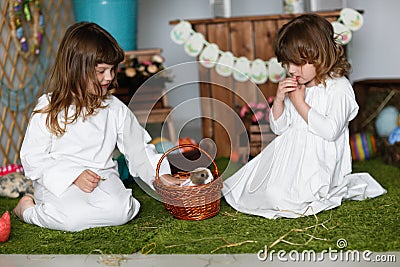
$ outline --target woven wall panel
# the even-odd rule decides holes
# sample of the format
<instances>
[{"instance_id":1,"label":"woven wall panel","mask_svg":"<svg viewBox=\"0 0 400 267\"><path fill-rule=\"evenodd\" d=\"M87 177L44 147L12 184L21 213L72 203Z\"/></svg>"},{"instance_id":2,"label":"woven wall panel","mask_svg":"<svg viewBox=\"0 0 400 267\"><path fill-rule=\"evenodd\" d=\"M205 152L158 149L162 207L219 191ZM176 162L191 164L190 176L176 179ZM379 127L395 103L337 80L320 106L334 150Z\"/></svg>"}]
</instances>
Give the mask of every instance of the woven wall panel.
<instances>
[{"instance_id":1,"label":"woven wall panel","mask_svg":"<svg viewBox=\"0 0 400 267\"><path fill-rule=\"evenodd\" d=\"M66 28L74 22L72 7L72 1L44 0L40 1L45 21L45 31L39 56L32 55L27 58L17 51L17 47L11 35L11 28L8 7L11 0L2 0L0 3L0 167L10 163L19 163L19 151L30 115L38 97L42 94L44 81L48 74L49 68L53 63L58 45ZM23 19L25 36L31 36L31 25Z\"/></svg>"}]
</instances>

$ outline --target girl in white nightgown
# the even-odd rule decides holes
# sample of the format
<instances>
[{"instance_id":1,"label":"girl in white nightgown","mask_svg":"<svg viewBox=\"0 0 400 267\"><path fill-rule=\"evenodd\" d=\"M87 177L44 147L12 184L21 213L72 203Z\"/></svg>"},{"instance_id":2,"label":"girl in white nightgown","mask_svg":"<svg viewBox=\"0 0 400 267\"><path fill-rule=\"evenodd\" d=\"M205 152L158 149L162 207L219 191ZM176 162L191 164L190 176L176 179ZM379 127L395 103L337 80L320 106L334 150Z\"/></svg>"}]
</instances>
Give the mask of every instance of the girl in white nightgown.
<instances>
[{"instance_id":1,"label":"girl in white nightgown","mask_svg":"<svg viewBox=\"0 0 400 267\"><path fill-rule=\"evenodd\" d=\"M225 181L223 191L226 201L234 208L239 211L268 218L287 217L291 218L313 214L339 206L344 199L362 200L368 197L375 197L387 192L367 173L352 174L348 124L357 115L358 107L351 84L344 76L349 72L350 66L344 55L343 47L336 42L332 26L328 21L317 15L308 14L295 18L279 31L275 51L278 59L287 69L289 77L279 83L275 99L270 114L270 127L278 136L258 155Z\"/></svg>"},{"instance_id":2,"label":"girl in white nightgown","mask_svg":"<svg viewBox=\"0 0 400 267\"><path fill-rule=\"evenodd\" d=\"M13 212L23 221L47 228L68 231L78 231L89 228L124 224L136 216L141 205L132 195L131 189L125 188L119 176L116 163L111 159L116 146L126 157L130 172L133 176L138 176L151 186L156 172L156 166L161 155L156 153L154 146L146 144L152 139L140 125L130 109L107 91L116 85L116 68L124 58L124 52L110 34L95 23L82 22L75 24L68 28L58 50L55 64L48 87L51 91L40 98L29 123L20 153L21 160L26 176L34 181L34 196L27 195L22 197ZM160 173L170 173L168 162L161 164Z\"/></svg>"}]
</instances>

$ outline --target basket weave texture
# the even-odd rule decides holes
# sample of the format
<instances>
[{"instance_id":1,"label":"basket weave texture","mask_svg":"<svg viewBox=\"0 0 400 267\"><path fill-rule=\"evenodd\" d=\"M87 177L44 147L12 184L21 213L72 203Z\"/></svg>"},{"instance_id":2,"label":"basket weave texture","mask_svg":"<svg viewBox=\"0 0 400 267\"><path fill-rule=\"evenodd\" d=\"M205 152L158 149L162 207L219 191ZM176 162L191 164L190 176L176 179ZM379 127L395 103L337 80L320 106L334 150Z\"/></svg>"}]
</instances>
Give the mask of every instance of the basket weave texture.
<instances>
[{"instance_id":1,"label":"basket weave texture","mask_svg":"<svg viewBox=\"0 0 400 267\"><path fill-rule=\"evenodd\" d=\"M222 184L222 179L219 173L217 166L209 154L198 146L189 144L181 144L166 151L159 160L156 171L156 177L153 183L155 190L160 196L167 211L176 218L184 220L202 220L213 217L219 213ZM170 153L184 147L191 147L199 150L212 160L213 168L212 172L214 179L212 182L203 185L193 186L166 185L160 180L159 171L163 159ZM185 180L190 176L190 172L180 172L173 175L173 176L179 179Z\"/></svg>"}]
</instances>

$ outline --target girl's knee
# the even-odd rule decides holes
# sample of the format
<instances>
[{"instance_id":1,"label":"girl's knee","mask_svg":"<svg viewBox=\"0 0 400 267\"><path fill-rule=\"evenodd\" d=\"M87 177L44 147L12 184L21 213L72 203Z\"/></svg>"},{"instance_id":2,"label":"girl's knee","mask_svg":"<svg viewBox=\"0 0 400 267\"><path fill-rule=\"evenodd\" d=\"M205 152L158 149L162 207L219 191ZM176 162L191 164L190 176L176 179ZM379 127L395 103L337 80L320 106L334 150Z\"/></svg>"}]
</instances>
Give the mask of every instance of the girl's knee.
<instances>
[{"instance_id":1,"label":"girl's knee","mask_svg":"<svg viewBox=\"0 0 400 267\"><path fill-rule=\"evenodd\" d=\"M139 202L132 197L130 197L125 199L117 198L112 199L104 208L103 212L103 216L109 221L110 225L119 225L124 224L131 220L138 213L140 206Z\"/></svg>"}]
</instances>

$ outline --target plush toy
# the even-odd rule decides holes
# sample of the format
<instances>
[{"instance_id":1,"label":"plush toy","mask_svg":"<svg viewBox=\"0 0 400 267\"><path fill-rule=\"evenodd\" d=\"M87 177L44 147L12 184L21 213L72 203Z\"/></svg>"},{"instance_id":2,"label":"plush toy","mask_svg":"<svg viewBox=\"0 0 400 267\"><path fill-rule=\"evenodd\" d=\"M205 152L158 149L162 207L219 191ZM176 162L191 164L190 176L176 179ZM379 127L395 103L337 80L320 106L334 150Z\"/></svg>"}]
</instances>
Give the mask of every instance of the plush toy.
<instances>
[{"instance_id":1,"label":"plush toy","mask_svg":"<svg viewBox=\"0 0 400 267\"><path fill-rule=\"evenodd\" d=\"M27 193L33 194L33 188L32 181L24 176L22 173L14 172L16 173L10 173L4 176L0 176L0 196L12 198L17 198Z\"/></svg>"},{"instance_id":2,"label":"plush toy","mask_svg":"<svg viewBox=\"0 0 400 267\"><path fill-rule=\"evenodd\" d=\"M213 180L213 176L211 172L208 168L200 167L190 172L190 175L188 179L181 183L181 186L194 186L201 185L209 183Z\"/></svg>"},{"instance_id":3,"label":"plush toy","mask_svg":"<svg viewBox=\"0 0 400 267\"><path fill-rule=\"evenodd\" d=\"M10 215L8 211L6 211L2 216L0 219L0 242L3 243L7 241L9 237L11 228L10 221Z\"/></svg>"},{"instance_id":4,"label":"plush toy","mask_svg":"<svg viewBox=\"0 0 400 267\"><path fill-rule=\"evenodd\" d=\"M375 156L377 150L375 137L371 134L365 133L355 133L357 134L353 134L350 138L350 143L352 155L353 160L360 161L367 159L369 159Z\"/></svg>"}]
</instances>

